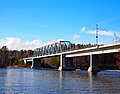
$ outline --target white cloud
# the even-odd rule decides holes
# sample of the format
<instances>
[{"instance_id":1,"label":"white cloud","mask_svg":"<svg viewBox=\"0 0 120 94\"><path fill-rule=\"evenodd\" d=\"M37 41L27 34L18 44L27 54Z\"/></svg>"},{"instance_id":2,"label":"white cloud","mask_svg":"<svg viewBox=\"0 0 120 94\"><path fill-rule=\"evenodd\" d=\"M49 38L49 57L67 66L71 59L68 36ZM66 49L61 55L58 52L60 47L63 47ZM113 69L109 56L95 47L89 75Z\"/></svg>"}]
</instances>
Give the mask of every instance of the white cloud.
<instances>
[{"instance_id":1,"label":"white cloud","mask_svg":"<svg viewBox=\"0 0 120 94\"><path fill-rule=\"evenodd\" d=\"M98 34L101 35L109 36L113 36L115 34L111 31L99 31ZM85 32L91 34L96 34L96 31L94 30L89 30Z\"/></svg>"},{"instance_id":2,"label":"white cloud","mask_svg":"<svg viewBox=\"0 0 120 94\"><path fill-rule=\"evenodd\" d=\"M25 41L22 40L22 39L14 37L6 37L8 38L0 39L0 47L5 46L7 46L8 49L13 50L23 50L21 49L25 50L29 50L27 49L31 50L35 50L33 49L40 47L44 45L50 44L54 42L61 41L63 41L63 39L58 39L51 41L47 43L44 43L39 40Z\"/></svg>"},{"instance_id":3,"label":"white cloud","mask_svg":"<svg viewBox=\"0 0 120 94\"><path fill-rule=\"evenodd\" d=\"M77 34L74 34L73 39L75 40L77 40L81 37Z\"/></svg>"},{"instance_id":4,"label":"white cloud","mask_svg":"<svg viewBox=\"0 0 120 94\"><path fill-rule=\"evenodd\" d=\"M3 47L1 46L6 46L9 48L7 49L14 50L22 50L22 49L26 50L31 49L32 50L36 48L37 47L41 46L43 43L39 40L28 41L24 41L19 38L13 37L7 37L9 38L0 39L0 46Z\"/></svg>"},{"instance_id":5,"label":"white cloud","mask_svg":"<svg viewBox=\"0 0 120 94\"><path fill-rule=\"evenodd\" d=\"M100 35L109 36L113 36L114 34L115 33L111 31L99 30L98 34ZM96 31L94 30L86 30L86 27L82 27L81 30L81 32L83 32L91 34L96 34Z\"/></svg>"},{"instance_id":6,"label":"white cloud","mask_svg":"<svg viewBox=\"0 0 120 94\"><path fill-rule=\"evenodd\" d=\"M65 41L62 39L55 39L57 40L53 40L47 43L45 43L45 45L54 43L54 42Z\"/></svg>"},{"instance_id":7,"label":"white cloud","mask_svg":"<svg viewBox=\"0 0 120 94\"><path fill-rule=\"evenodd\" d=\"M82 27L81 30L81 32L84 32L86 29L86 27Z\"/></svg>"}]
</instances>

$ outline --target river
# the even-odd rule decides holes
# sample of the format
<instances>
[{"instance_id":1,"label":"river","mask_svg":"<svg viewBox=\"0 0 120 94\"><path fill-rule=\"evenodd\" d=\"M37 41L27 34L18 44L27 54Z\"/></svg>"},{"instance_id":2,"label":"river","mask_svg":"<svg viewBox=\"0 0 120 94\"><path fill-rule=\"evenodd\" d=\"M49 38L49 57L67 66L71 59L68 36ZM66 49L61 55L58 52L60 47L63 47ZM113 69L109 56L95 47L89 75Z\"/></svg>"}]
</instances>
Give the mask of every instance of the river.
<instances>
[{"instance_id":1,"label":"river","mask_svg":"<svg viewBox=\"0 0 120 94\"><path fill-rule=\"evenodd\" d=\"M82 71L78 70L74 71L63 71L47 70L43 70L25 69L17 69L7 68L5 69L0 69L0 94L120 94L120 71L102 71L96 74L91 74L86 71Z\"/></svg>"}]
</instances>

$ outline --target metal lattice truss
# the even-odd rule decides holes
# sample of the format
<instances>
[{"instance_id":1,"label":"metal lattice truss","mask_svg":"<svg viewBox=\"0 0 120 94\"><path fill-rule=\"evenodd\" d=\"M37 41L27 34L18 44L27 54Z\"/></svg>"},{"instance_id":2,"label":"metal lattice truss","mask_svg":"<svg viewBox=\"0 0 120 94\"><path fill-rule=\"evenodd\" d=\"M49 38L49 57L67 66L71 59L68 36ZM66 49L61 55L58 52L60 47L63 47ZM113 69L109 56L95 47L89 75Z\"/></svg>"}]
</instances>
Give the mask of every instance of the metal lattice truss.
<instances>
[{"instance_id":1,"label":"metal lattice truss","mask_svg":"<svg viewBox=\"0 0 120 94\"><path fill-rule=\"evenodd\" d=\"M60 42L56 42L40 47L41 48L36 48L34 51L33 56L41 56L54 54L61 53L66 51L70 51L72 48L72 43L71 45L70 41L58 41Z\"/></svg>"}]
</instances>

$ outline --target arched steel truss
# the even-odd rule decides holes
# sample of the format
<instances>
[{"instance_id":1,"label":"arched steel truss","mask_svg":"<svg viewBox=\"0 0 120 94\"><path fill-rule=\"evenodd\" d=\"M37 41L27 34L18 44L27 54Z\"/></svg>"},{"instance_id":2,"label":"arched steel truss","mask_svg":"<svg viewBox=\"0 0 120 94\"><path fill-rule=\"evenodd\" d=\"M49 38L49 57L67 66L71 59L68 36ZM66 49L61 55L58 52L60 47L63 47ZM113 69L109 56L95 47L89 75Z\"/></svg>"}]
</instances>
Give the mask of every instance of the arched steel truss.
<instances>
[{"instance_id":1,"label":"arched steel truss","mask_svg":"<svg viewBox=\"0 0 120 94\"><path fill-rule=\"evenodd\" d=\"M72 43L71 45L70 41L58 41L60 42L56 42L40 47L41 48L36 48L34 51L33 56L41 56L54 54L61 53L66 51L70 51L72 48Z\"/></svg>"}]
</instances>

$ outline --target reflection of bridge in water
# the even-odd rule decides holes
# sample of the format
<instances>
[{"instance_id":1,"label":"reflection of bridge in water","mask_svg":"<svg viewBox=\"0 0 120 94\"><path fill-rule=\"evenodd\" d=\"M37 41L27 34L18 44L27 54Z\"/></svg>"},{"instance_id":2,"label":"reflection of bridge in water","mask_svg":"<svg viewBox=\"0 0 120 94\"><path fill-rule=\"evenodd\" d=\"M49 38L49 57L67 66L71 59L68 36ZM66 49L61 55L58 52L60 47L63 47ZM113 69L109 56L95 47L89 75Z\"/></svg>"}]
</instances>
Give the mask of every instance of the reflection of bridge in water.
<instances>
[{"instance_id":1,"label":"reflection of bridge in water","mask_svg":"<svg viewBox=\"0 0 120 94\"><path fill-rule=\"evenodd\" d=\"M60 65L58 69L59 70L71 70L75 69L73 65L73 57L84 56L90 56L90 66L88 70L88 71L95 72L100 71L100 69L98 67L98 59L97 54L99 54L114 53L119 52L120 48L120 43L112 44L105 45L101 45L94 47L87 48L76 50L72 50L72 44L68 41L58 41L60 42L56 42L46 45L45 45L39 48L36 48L34 51L33 57L23 58L23 59L26 65L28 62L32 62L32 64L31 68L40 68L41 66L41 59L44 58L59 56L60 58Z\"/></svg>"}]
</instances>

